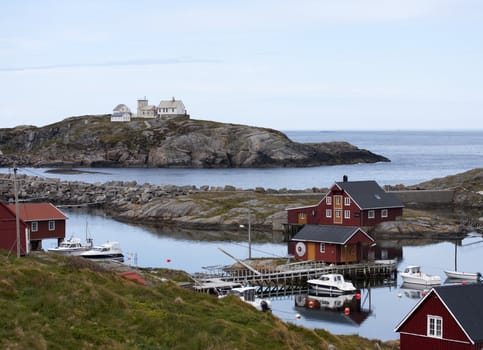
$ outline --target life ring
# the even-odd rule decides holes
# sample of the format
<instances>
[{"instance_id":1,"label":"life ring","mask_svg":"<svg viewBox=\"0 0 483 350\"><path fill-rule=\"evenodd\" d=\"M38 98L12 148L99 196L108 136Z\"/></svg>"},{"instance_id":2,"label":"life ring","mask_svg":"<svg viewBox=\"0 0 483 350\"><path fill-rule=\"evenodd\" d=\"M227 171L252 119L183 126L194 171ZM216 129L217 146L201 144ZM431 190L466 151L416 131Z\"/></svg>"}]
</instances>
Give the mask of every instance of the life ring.
<instances>
[{"instance_id":1,"label":"life ring","mask_svg":"<svg viewBox=\"0 0 483 350\"><path fill-rule=\"evenodd\" d=\"M304 243L302 242L298 242L295 247L296 254L300 257L303 257L305 255L306 251L306 247Z\"/></svg>"}]
</instances>

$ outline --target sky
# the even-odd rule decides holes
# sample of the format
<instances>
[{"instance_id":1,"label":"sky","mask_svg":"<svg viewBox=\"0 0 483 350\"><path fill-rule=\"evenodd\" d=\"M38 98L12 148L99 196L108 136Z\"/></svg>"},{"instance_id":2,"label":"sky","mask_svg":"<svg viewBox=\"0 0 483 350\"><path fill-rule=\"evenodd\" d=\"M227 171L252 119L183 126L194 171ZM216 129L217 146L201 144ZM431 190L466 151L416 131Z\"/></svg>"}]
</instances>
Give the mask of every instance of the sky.
<instances>
[{"instance_id":1,"label":"sky","mask_svg":"<svg viewBox=\"0 0 483 350\"><path fill-rule=\"evenodd\" d=\"M22 125L44 126L72 116L109 113L122 102L135 111L138 98L146 97L152 105L174 97L182 100L192 118L289 130L483 130L483 0L219 0L196 1L114 0L0 0L0 127L7 128Z\"/></svg>"}]
</instances>

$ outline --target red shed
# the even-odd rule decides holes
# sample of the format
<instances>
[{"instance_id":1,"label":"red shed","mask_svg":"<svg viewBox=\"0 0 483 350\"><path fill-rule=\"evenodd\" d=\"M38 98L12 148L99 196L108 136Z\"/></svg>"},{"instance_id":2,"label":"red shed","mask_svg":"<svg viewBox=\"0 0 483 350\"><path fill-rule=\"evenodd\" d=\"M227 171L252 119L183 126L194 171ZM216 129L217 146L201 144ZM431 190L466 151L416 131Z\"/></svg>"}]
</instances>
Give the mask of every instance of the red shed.
<instances>
[{"instance_id":1,"label":"red shed","mask_svg":"<svg viewBox=\"0 0 483 350\"><path fill-rule=\"evenodd\" d=\"M402 216L404 206L402 202L396 195L386 192L374 181L348 181L346 176L343 182L336 182L317 205L293 208L287 208L288 221L288 225L298 225L309 224L350 226L365 227L372 226L385 221L393 221L398 217Z\"/></svg>"},{"instance_id":2,"label":"red shed","mask_svg":"<svg viewBox=\"0 0 483 350\"><path fill-rule=\"evenodd\" d=\"M50 239L54 238L61 242L65 238L66 228L66 222L67 216L63 213L51 203L21 203L19 206L19 217L27 224L30 231L30 242L32 250L37 250L42 248L42 239ZM15 213L15 204L8 204L9 208Z\"/></svg>"},{"instance_id":3,"label":"red shed","mask_svg":"<svg viewBox=\"0 0 483 350\"><path fill-rule=\"evenodd\" d=\"M397 326L395 331L400 333L400 350L424 349L479 350L483 348L483 284L455 285L446 285L433 288L411 311Z\"/></svg>"},{"instance_id":4,"label":"red shed","mask_svg":"<svg viewBox=\"0 0 483 350\"><path fill-rule=\"evenodd\" d=\"M0 248L8 251L13 253L17 251L17 238L15 206L13 206L13 210L6 204L0 201ZM20 246L20 251L22 255L28 254L28 245L25 243L29 241L29 232L28 225L24 221L19 218Z\"/></svg>"},{"instance_id":5,"label":"red shed","mask_svg":"<svg viewBox=\"0 0 483 350\"><path fill-rule=\"evenodd\" d=\"M358 262L365 258L370 244L374 243L373 239L359 227L339 226L313 225L305 225L292 239L288 245L288 250L289 254L294 255L297 260L309 260L324 261L330 263L343 263Z\"/></svg>"}]
</instances>

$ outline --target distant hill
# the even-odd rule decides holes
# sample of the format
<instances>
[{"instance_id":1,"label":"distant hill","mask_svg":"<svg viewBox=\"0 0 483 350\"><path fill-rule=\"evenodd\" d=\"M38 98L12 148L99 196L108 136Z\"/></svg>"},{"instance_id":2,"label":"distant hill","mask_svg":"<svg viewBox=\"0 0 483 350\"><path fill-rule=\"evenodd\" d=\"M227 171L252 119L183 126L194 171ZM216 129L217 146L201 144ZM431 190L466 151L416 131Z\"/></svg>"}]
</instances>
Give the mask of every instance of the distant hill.
<instances>
[{"instance_id":1,"label":"distant hill","mask_svg":"<svg viewBox=\"0 0 483 350\"><path fill-rule=\"evenodd\" d=\"M130 122L110 122L110 115L72 117L44 127L26 126L0 129L0 166L11 166L14 162L19 166L50 167L148 167L213 168L282 167L301 167L342 164L388 162L387 158L356 147L346 142L314 143L299 143L291 141L285 134L275 130L248 126L182 118L169 120L153 119L135 119Z\"/></svg>"}]
</instances>

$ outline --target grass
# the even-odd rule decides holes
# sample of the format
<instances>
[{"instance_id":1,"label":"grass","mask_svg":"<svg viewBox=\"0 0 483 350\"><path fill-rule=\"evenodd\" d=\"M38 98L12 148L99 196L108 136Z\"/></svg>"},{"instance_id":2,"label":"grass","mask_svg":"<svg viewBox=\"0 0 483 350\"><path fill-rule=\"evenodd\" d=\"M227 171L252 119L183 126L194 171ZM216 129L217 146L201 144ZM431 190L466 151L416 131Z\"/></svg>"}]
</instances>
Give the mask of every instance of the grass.
<instances>
[{"instance_id":1,"label":"grass","mask_svg":"<svg viewBox=\"0 0 483 350\"><path fill-rule=\"evenodd\" d=\"M175 282L151 283L148 287L123 279L113 272L92 262L87 263L79 259L43 254L16 259L0 253L0 305L2 312L0 323L0 348L9 349L213 349L326 349L329 343L333 344L339 349L374 349L375 341L353 336L335 336L323 331L315 331L286 324L271 314L259 312L234 297L220 299L181 288ZM156 281L165 274L174 274L167 270L155 271L144 271L148 280ZM392 349L392 345L381 343L381 349Z\"/></svg>"}]
</instances>

